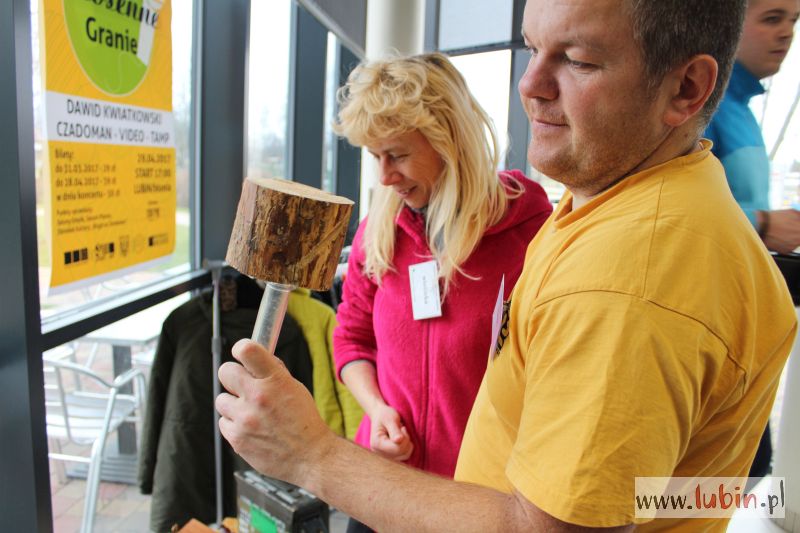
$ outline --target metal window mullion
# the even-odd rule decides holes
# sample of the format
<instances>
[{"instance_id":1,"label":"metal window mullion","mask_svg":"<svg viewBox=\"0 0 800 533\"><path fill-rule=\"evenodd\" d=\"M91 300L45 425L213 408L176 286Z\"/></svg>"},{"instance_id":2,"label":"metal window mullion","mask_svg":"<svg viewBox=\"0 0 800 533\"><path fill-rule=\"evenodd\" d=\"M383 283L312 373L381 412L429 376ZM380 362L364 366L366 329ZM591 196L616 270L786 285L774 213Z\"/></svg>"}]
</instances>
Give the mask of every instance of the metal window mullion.
<instances>
[{"instance_id":1,"label":"metal window mullion","mask_svg":"<svg viewBox=\"0 0 800 533\"><path fill-rule=\"evenodd\" d=\"M524 41L520 38L518 38L513 40L490 43L460 48L441 50L441 52L451 57L484 53L503 50L511 50L524 48Z\"/></svg>"},{"instance_id":2,"label":"metal window mullion","mask_svg":"<svg viewBox=\"0 0 800 533\"><path fill-rule=\"evenodd\" d=\"M245 150L244 143L245 85L246 31L241 30L248 25L249 0L204 0L202 7L201 80L201 122L199 126L200 149L200 258L214 260L224 258L236 212L245 170L244 165Z\"/></svg>"},{"instance_id":3,"label":"metal window mullion","mask_svg":"<svg viewBox=\"0 0 800 533\"><path fill-rule=\"evenodd\" d=\"M524 11L526 0L513 0L511 30L511 39L515 42L522 42L522 27Z\"/></svg>"},{"instance_id":4,"label":"metal window mullion","mask_svg":"<svg viewBox=\"0 0 800 533\"><path fill-rule=\"evenodd\" d=\"M202 105L203 45L203 16L205 8L205 0L194 0L193 9L192 34L192 63L191 101L190 140L189 198L190 212L190 264L192 269L200 268L202 262L202 247L201 189L202 183L200 178L202 163L201 159Z\"/></svg>"},{"instance_id":5,"label":"metal window mullion","mask_svg":"<svg viewBox=\"0 0 800 533\"><path fill-rule=\"evenodd\" d=\"M300 6L307 11L340 40L360 57L365 57L366 14L367 0L351 0L344 2L337 0L322 2L318 0L297 0ZM353 22L361 24L356 27ZM346 20L346 24L341 24Z\"/></svg>"},{"instance_id":6,"label":"metal window mullion","mask_svg":"<svg viewBox=\"0 0 800 533\"><path fill-rule=\"evenodd\" d=\"M12 0L0 3L0 71L6 74L0 81L0 157L3 162L3 177L0 181L0 240L3 244L3 258L0 262L0 351L0 427L4 428L0 446L0 515L5 523L17 531L52 532L52 517L45 424L44 386L40 342L34 146L31 27L30 0Z\"/></svg>"},{"instance_id":7,"label":"metal window mullion","mask_svg":"<svg viewBox=\"0 0 800 533\"><path fill-rule=\"evenodd\" d=\"M335 155L335 190L337 194L352 199L355 203L348 227L345 245L350 245L358 225L360 208L360 196L361 149L350 145L346 139L337 137ZM345 46L340 45L337 56L338 87L344 86L349 75L358 63L358 57Z\"/></svg>"},{"instance_id":8,"label":"metal window mullion","mask_svg":"<svg viewBox=\"0 0 800 533\"><path fill-rule=\"evenodd\" d=\"M337 194L341 194L340 179L346 181L348 178L345 171L340 174L339 164L340 156L340 149L339 142L341 139L330 130L330 134L334 145L331 150L331 154L332 181L330 190ZM334 64L331 70L334 74L333 87L334 94L343 85L341 65L342 67L342 54L348 50L342 43L335 46L334 59ZM326 120L330 120L335 121L338 113L338 103L335 94L331 100L333 109L329 116L326 115ZM357 206L355 206L353 211L357 211ZM337 38L335 42L339 42Z\"/></svg>"},{"instance_id":9,"label":"metal window mullion","mask_svg":"<svg viewBox=\"0 0 800 533\"><path fill-rule=\"evenodd\" d=\"M429 52L438 50L439 46L439 28L440 0L426 0L425 9L424 47L424 51Z\"/></svg>"},{"instance_id":10,"label":"metal window mullion","mask_svg":"<svg viewBox=\"0 0 800 533\"><path fill-rule=\"evenodd\" d=\"M327 30L315 18L299 5L292 4L292 26L290 54L289 108L287 130L287 178L318 188L322 186L323 169L325 81L327 46Z\"/></svg>"},{"instance_id":11,"label":"metal window mullion","mask_svg":"<svg viewBox=\"0 0 800 533\"><path fill-rule=\"evenodd\" d=\"M68 316L61 316L43 325L40 345L40 349L44 351L81 337L93 331L189 291L210 286L210 273L203 270L196 270L155 283L105 302L97 302L92 307Z\"/></svg>"},{"instance_id":12,"label":"metal window mullion","mask_svg":"<svg viewBox=\"0 0 800 533\"><path fill-rule=\"evenodd\" d=\"M506 158L506 168L525 171L527 167L527 148L530 136L529 122L521 103L517 88L519 82L525 72L529 57L525 50L518 49L511 51L512 56L509 86L509 103L508 124L509 146Z\"/></svg>"}]
</instances>

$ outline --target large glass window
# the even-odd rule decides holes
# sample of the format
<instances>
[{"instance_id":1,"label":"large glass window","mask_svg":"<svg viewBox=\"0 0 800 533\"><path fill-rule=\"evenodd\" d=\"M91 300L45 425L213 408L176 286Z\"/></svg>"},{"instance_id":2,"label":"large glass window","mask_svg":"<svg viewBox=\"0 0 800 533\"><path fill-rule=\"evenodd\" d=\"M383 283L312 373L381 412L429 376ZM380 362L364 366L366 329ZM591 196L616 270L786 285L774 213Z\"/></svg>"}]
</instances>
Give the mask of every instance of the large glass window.
<instances>
[{"instance_id":1,"label":"large glass window","mask_svg":"<svg viewBox=\"0 0 800 533\"><path fill-rule=\"evenodd\" d=\"M772 162L770 201L772 208L779 209L792 207L800 209L800 159L797 148L800 144L800 112L798 104L800 100L800 46L795 45L790 50L779 72L764 83L768 89L766 95L751 99L751 107L762 126L764 140Z\"/></svg>"},{"instance_id":2,"label":"large glass window","mask_svg":"<svg viewBox=\"0 0 800 533\"><path fill-rule=\"evenodd\" d=\"M259 1L251 3L248 80L247 119L247 175L255 178L286 177L287 159L287 116L288 102L291 12L291 0L271 0L267 2Z\"/></svg>"},{"instance_id":3,"label":"large glass window","mask_svg":"<svg viewBox=\"0 0 800 533\"><path fill-rule=\"evenodd\" d=\"M116 297L126 292L179 273L187 272L190 268L190 236L192 232L189 201L192 180L190 174L192 152L190 135L192 118L192 36L193 0L175 0L171 1L172 73L172 100L174 125L176 210L175 221L175 248L171 255L140 265L109 273L98 282L55 294L48 288L53 266L50 222L47 211L50 177L47 172L48 142L46 138L43 82L40 49L41 27L40 0L31 0L34 122L38 248L41 314L44 323L53 317L92 306L103 300Z\"/></svg>"},{"instance_id":4,"label":"large glass window","mask_svg":"<svg viewBox=\"0 0 800 533\"><path fill-rule=\"evenodd\" d=\"M508 146L508 122L511 50L500 50L489 52L458 56L451 58L453 63L463 75L472 93L493 121L498 136L500 167L504 167L504 155Z\"/></svg>"},{"instance_id":5,"label":"large glass window","mask_svg":"<svg viewBox=\"0 0 800 533\"><path fill-rule=\"evenodd\" d=\"M323 145L323 166L322 189L331 192L336 192L336 172L335 167L336 161L337 137L334 133L332 127L337 111L336 95L338 90L339 56L338 52L339 46L339 39L330 31L327 40L326 62L324 119L323 126L324 130Z\"/></svg>"},{"instance_id":6,"label":"large glass window","mask_svg":"<svg viewBox=\"0 0 800 533\"><path fill-rule=\"evenodd\" d=\"M512 28L513 0L494 0L490 2L483 0L440 0L439 27L439 50L452 50L489 44L509 42L512 38L512 31L519 31Z\"/></svg>"}]
</instances>

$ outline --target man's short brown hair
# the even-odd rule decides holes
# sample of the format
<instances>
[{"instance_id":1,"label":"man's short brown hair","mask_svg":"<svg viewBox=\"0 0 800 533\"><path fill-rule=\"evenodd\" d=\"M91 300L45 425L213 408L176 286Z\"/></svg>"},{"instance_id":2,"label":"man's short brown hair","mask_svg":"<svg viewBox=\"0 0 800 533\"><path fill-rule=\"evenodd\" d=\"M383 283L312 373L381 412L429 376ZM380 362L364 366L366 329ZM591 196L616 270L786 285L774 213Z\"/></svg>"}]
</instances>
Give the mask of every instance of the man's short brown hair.
<instances>
[{"instance_id":1,"label":"man's short brown hair","mask_svg":"<svg viewBox=\"0 0 800 533\"><path fill-rule=\"evenodd\" d=\"M734 62L748 0L626 0L630 11L634 38L641 47L649 87L654 88L658 85L669 70L698 54L708 54L718 62L719 70L716 85L702 111L702 128L710 120L725 90Z\"/></svg>"}]
</instances>

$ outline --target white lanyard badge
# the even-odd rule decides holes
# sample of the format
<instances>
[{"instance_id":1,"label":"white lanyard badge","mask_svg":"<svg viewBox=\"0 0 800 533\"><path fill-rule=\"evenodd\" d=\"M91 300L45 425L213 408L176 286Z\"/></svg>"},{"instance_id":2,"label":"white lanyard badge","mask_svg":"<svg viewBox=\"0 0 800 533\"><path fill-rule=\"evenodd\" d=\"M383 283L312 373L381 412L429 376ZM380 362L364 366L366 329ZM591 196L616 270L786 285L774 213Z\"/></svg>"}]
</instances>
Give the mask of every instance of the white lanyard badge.
<instances>
[{"instance_id":1,"label":"white lanyard badge","mask_svg":"<svg viewBox=\"0 0 800 533\"><path fill-rule=\"evenodd\" d=\"M434 260L416 264L409 266L409 275L411 292L413 319L420 320L442 316L439 287L438 274L438 263Z\"/></svg>"}]
</instances>

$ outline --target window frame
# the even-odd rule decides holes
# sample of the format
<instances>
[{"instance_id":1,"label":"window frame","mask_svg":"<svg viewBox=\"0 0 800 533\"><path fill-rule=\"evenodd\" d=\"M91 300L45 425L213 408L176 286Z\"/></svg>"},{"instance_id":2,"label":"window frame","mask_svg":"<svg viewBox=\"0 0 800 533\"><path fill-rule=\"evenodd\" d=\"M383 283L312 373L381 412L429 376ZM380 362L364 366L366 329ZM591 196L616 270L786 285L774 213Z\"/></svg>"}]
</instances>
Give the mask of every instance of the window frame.
<instances>
[{"instance_id":1,"label":"window frame","mask_svg":"<svg viewBox=\"0 0 800 533\"><path fill-rule=\"evenodd\" d=\"M41 353L185 292L207 287L212 275L202 267L204 259L224 259L241 189L241 181L230 177L246 172L247 126L247 70L249 50L250 0L228 0L221 2L194 0L192 28L192 106L190 170L190 271L142 286L113 298L40 319L33 122L33 98L30 0L13 0L0 3L0 68L15 75L0 78L1 114L9 119L0 124L0 158L7 163L7 175L0 182L0 237L6 245L7 257L0 265L5 283L0 284L0 365L0 414L3 427L16 427L16 431L0 440L0 457L4 474L0 479L0 510L7 521L23 531L53 531ZM287 119L287 160L296 174L306 176L305 182L320 188L322 184L323 121L327 29L294 1L289 96L291 110ZM334 158L335 193L358 199L360 151L338 138ZM340 42L338 49L337 85L341 85L360 58ZM357 223L357 205L348 233L349 243ZM308 154L318 153L318 165ZM309 57L322 60L307 63Z\"/></svg>"},{"instance_id":2,"label":"window frame","mask_svg":"<svg viewBox=\"0 0 800 533\"><path fill-rule=\"evenodd\" d=\"M517 85L524 74L528 59L521 31L525 0L514 0L512 12L512 40L451 49L439 49L440 0L428 0L426 4L425 25L425 51L437 50L450 56L468 55L501 50L510 50L512 54L510 76L508 83L509 98L508 129L509 144L504 163L504 168L528 169L527 156L527 147L530 137L530 127L518 96Z\"/></svg>"}]
</instances>

